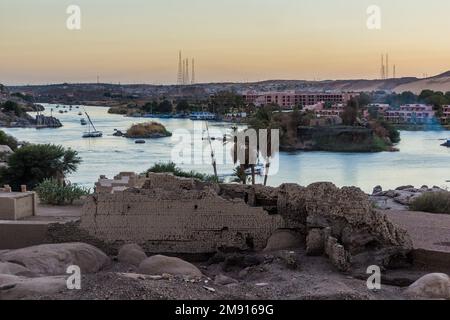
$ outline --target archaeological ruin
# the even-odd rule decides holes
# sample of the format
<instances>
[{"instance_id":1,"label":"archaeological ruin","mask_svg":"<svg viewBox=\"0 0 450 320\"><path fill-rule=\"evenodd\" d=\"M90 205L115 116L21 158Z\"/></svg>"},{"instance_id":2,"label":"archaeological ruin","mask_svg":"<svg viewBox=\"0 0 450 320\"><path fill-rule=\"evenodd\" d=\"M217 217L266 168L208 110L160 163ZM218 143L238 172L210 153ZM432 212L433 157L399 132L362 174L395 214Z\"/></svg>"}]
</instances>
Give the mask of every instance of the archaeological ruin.
<instances>
[{"instance_id":1,"label":"archaeological ruin","mask_svg":"<svg viewBox=\"0 0 450 320\"><path fill-rule=\"evenodd\" d=\"M124 243L138 243L148 253L189 254L209 254L226 250L263 250L271 235L280 230L290 230L299 236L309 255L325 255L341 271L373 264L389 269L406 266L409 262L412 243L407 233L390 222L385 216L374 209L367 196L360 189L352 187L340 189L330 183L318 183L305 187L293 184L284 184L277 188L247 185L206 183L195 179L180 178L167 174L150 174L141 177L133 173L121 173L113 179L100 178L96 185L96 192L86 200L80 222L72 225L69 231L67 225L54 226L51 233L54 242L69 241L85 241L101 247L110 252L115 252Z\"/></svg>"}]
</instances>

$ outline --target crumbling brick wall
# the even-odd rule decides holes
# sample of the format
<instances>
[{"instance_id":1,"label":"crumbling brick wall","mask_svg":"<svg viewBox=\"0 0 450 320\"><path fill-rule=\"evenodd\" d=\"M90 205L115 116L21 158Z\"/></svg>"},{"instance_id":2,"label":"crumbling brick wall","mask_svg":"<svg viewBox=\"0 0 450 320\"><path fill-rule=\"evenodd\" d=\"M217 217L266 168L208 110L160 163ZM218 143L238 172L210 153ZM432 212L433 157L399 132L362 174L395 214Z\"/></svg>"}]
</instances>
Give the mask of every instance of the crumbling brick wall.
<instances>
[{"instance_id":1,"label":"crumbling brick wall","mask_svg":"<svg viewBox=\"0 0 450 320\"><path fill-rule=\"evenodd\" d=\"M126 242L140 243L148 252L187 253L205 253L214 252L219 248L254 249L259 250L264 248L269 237L277 229L285 227L284 221L280 215L271 215L261 207L252 207L248 205L241 199L226 199L218 195L216 185L204 183L193 179L181 179L169 175L157 174L151 174L141 188L132 188L122 191L111 193L102 192L94 194L86 202L81 219L80 229L87 231L91 235L107 243Z\"/></svg>"}]
</instances>

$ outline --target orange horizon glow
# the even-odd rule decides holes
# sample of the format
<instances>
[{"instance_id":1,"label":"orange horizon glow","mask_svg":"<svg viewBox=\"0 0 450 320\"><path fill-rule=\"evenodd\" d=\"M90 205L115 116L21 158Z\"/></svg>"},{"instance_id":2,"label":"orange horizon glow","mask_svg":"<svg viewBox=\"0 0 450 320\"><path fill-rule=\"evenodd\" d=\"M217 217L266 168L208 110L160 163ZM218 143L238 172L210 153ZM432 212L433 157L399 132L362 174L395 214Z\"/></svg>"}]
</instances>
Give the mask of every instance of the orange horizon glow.
<instances>
[{"instance_id":1,"label":"orange horizon glow","mask_svg":"<svg viewBox=\"0 0 450 320\"><path fill-rule=\"evenodd\" d=\"M430 76L450 70L450 43L444 38L450 28L450 20L446 18L450 3L439 0L420 1L416 0L377 0L382 12L382 30L368 30L366 9L373 1L359 0L134 0L125 1L115 0L78 1L56 0L2 0L0 4L0 84L37 84L71 82L95 82L98 74L101 82L176 84L179 49L185 58L195 58L197 82L247 82L274 79L322 80L331 79L372 79L380 77L380 55L389 52L391 68L396 63L397 77L406 76L422 77L425 73ZM71 31L66 28L66 7L72 4L79 5L82 11L82 30Z\"/></svg>"}]
</instances>

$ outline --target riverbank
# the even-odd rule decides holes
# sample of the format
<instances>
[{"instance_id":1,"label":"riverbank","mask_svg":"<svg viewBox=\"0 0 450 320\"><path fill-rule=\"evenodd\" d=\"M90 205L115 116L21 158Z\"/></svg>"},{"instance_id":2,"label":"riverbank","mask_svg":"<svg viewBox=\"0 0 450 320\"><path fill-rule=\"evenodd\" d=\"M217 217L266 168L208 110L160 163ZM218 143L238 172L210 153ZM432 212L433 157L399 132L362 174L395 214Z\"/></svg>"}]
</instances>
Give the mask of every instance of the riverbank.
<instances>
[{"instance_id":1,"label":"riverbank","mask_svg":"<svg viewBox=\"0 0 450 320\"><path fill-rule=\"evenodd\" d=\"M271 174L268 178L268 185L277 186L284 182L293 183L308 184L318 181L331 181L339 186L355 185L361 188L367 193L372 193L373 187L380 184L385 190L394 189L401 185L408 184L417 186L426 185L450 188L450 176L446 177L445 173L450 171L450 149L440 146L448 137L447 131L401 131L401 142L396 146L400 152L356 153L319 151L309 152L298 151L277 153L271 168ZM143 145L136 145L133 139L126 139L112 136L115 128L124 132L133 124L150 120L145 118L129 118L118 115L107 114L107 108L86 106L86 110L99 130L105 132L101 139L80 139L86 128L81 125L77 109L57 116L64 126L57 130L57 135L53 129L7 128L3 130L21 141L33 143L49 143L60 144L78 151L83 160L76 174L69 175L68 179L75 183L92 188L99 174L112 176L121 171L127 171L131 167L138 172L143 172L156 163L173 161L172 151L178 143L174 138L150 139ZM187 172L192 170L206 174L213 174L209 146L204 147L205 128L203 122L195 122L188 119L158 119L174 135L179 129L188 134L192 148L190 154L197 157L205 155L202 161L177 163L179 167ZM222 141L216 140L212 144L217 156L219 175L231 175L235 166L231 158L230 145L223 146ZM210 136L219 137L231 132L229 123L209 122ZM49 115L53 105L45 105L46 109L45 114ZM257 175L257 183L262 183L264 178Z\"/></svg>"}]
</instances>

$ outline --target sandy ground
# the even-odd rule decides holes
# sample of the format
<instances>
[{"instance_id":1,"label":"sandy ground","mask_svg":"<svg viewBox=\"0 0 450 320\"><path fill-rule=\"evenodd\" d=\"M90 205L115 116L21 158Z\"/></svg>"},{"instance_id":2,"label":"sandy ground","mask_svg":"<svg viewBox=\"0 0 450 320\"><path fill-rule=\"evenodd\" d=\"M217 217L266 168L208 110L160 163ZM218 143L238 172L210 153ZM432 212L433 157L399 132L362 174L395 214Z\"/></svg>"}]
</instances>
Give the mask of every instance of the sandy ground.
<instances>
[{"instance_id":1,"label":"sandy ground","mask_svg":"<svg viewBox=\"0 0 450 320\"><path fill-rule=\"evenodd\" d=\"M359 280L351 276L340 273L323 257L306 257L303 250L292 252L282 252L252 255L262 263L247 267L230 266L224 267L224 263L214 264L201 263L196 265L201 269L205 276L201 281L193 282L175 277L155 280L145 276L134 274L135 268L115 263L107 270L93 275L87 275L82 278L82 290L69 290L50 296L33 297L37 299L89 299L146 299L150 300L159 299L191 300L196 299L208 300L225 299L263 300L282 299L304 300L315 299L363 300L370 299L403 299L402 288L385 285L378 291L372 291L367 288L365 280ZM218 274L222 274L237 280L234 284L222 285L214 283L214 277ZM285 254L295 258L296 266L286 263Z\"/></svg>"},{"instance_id":2,"label":"sandy ground","mask_svg":"<svg viewBox=\"0 0 450 320\"><path fill-rule=\"evenodd\" d=\"M387 211L382 211L387 214L390 220L394 223L402 227L408 231L413 241L414 249L424 249L436 251L446 252L450 253L450 215L446 214L435 214L420 212L389 210Z\"/></svg>"}]
</instances>

